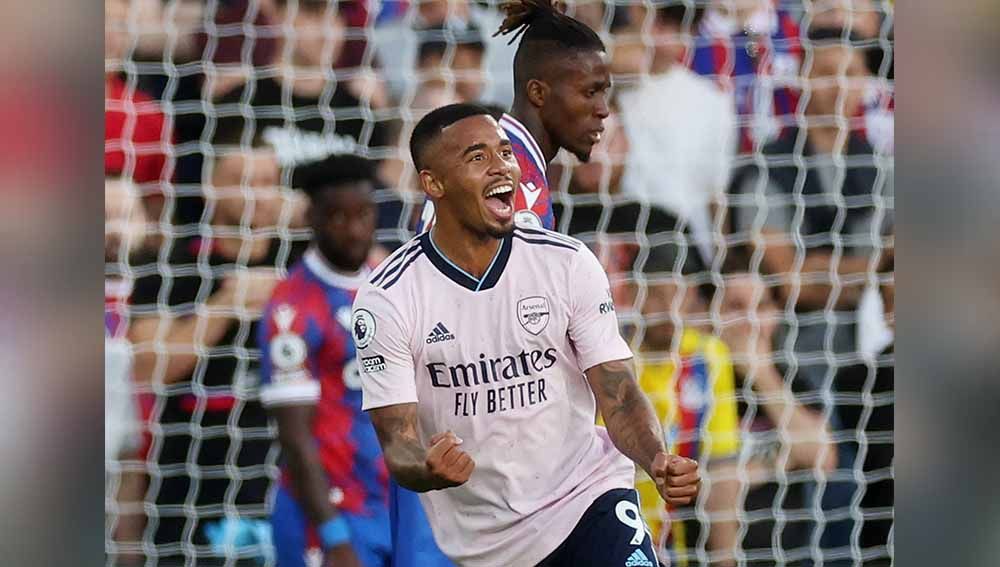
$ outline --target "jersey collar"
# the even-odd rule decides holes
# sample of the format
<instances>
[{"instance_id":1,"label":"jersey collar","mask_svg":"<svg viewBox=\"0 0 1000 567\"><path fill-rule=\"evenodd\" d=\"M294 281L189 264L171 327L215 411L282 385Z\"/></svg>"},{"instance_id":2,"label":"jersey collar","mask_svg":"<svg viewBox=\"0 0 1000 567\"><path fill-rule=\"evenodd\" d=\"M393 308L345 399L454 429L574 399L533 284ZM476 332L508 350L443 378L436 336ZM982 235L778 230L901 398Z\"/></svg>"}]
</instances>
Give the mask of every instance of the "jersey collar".
<instances>
[{"instance_id":1,"label":"jersey collar","mask_svg":"<svg viewBox=\"0 0 1000 567\"><path fill-rule=\"evenodd\" d=\"M429 261L444 275L459 285L471 291L483 291L493 288L499 280L504 270L509 258L512 246L512 234L508 234L502 238L497 252L482 278L476 278L456 265L440 252L431 238L431 232L429 229L420 236L420 244Z\"/></svg>"},{"instance_id":2,"label":"jersey collar","mask_svg":"<svg viewBox=\"0 0 1000 567\"><path fill-rule=\"evenodd\" d=\"M367 279L370 272L369 268L365 266L353 275L335 270L320 254L316 248L310 247L304 254L303 261L310 271L319 279L330 286L349 290L358 290Z\"/></svg>"}]
</instances>

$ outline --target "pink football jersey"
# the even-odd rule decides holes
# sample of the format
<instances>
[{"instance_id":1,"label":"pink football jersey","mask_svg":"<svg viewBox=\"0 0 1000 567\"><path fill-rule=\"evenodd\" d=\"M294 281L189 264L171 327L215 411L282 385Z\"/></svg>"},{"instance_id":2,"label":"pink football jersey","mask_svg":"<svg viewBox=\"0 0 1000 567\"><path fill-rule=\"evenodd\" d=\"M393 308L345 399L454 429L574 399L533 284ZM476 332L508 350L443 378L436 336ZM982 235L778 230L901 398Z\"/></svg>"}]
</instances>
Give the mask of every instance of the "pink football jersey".
<instances>
[{"instance_id":1,"label":"pink football jersey","mask_svg":"<svg viewBox=\"0 0 1000 567\"><path fill-rule=\"evenodd\" d=\"M462 486L420 494L439 547L455 562L464 566L535 565L562 543L594 500L609 489L633 487L634 465L613 446L605 429L595 425L596 400L583 371L601 363L633 357L620 333L606 275L595 256L577 239L520 224L502 242L486 274L477 279L453 264L438 249L429 230L409 242L380 265L358 293L352 316L352 329L361 362L363 409L417 402L422 443L428 446L431 435L450 430L463 440L462 448L477 462L470 480Z\"/></svg>"}]
</instances>

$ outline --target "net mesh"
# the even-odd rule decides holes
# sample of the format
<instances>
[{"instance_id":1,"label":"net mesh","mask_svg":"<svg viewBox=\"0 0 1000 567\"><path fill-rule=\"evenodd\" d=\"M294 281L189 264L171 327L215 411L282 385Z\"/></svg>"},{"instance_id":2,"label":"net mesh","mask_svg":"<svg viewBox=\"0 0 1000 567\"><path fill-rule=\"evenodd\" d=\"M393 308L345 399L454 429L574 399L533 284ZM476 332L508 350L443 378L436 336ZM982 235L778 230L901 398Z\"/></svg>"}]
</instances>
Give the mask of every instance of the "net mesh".
<instances>
[{"instance_id":1,"label":"net mesh","mask_svg":"<svg viewBox=\"0 0 1000 567\"><path fill-rule=\"evenodd\" d=\"M558 230L586 241L606 266L622 330L636 353L642 385L660 413L671 449L704 462L702 495L695 506L669 511L644 496L644 512L662 548L660 560L675 565L891 564L892 337L882 312L892 285L893 154L892 3L884 0L656 2L569 1L567 11L599 32L608 47L614 80L604 138L586 165L561 152L548 171ZM149 215L143 246L108 261L108 433L106 523L108 565L275 565L267 518L280 450L259 401L255 331L268 278L283 277L308 244L303 197L293 190L295 167L344 150L379 160L377 259L411 237L422 205L405 143L414 124L426 110L451 102L479 100L508 109L513 95L511 63L515 47L490 36L502 19L494 2L435 1L327 2L260 0L106 0L106 173L130 180ZM684 12L671 28L671 9Z\"/></svg>"}]
</instances>

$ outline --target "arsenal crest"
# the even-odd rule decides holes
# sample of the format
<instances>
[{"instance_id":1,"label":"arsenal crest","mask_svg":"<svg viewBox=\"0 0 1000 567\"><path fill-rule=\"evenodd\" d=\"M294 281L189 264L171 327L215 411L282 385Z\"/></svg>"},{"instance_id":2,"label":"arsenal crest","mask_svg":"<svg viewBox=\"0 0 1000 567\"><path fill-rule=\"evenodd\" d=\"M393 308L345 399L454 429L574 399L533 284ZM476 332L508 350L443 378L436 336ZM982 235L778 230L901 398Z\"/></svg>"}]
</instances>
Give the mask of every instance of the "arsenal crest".
<instances>
[{"instance_id":1,"label":"arsenal crest","mask_svg":"<svg viewBox=\"0 0 1000 567\"><path fill-rule=\"evenodd\" d=\"M534 335L540 334L548 324L550 316L550 308L547 298L539 296L534 296L521 299L517 304L517 319L525 330Z\"/></svg>"}]
</instances>

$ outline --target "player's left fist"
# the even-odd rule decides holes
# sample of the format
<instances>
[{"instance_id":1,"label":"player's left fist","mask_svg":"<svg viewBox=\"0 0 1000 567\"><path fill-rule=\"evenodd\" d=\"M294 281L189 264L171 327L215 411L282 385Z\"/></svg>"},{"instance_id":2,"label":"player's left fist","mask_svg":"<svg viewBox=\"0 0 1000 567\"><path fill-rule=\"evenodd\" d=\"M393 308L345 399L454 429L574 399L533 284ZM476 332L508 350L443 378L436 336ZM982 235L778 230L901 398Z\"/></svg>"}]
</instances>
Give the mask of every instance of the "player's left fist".
<instances>
[{"instance_id":1,"label":"player's left fist","mask_svg":"<svg viewBox=\"0 0 1000 567\"><path fill-rule=\"evenodd\" d=\"M652 465L653 478L662 498L669 504L673 506L683 506L692 503L697 496L700 486L700 476L697 462L691 459L661 452L654 457Z\"/></svg>"}]
</instances>

